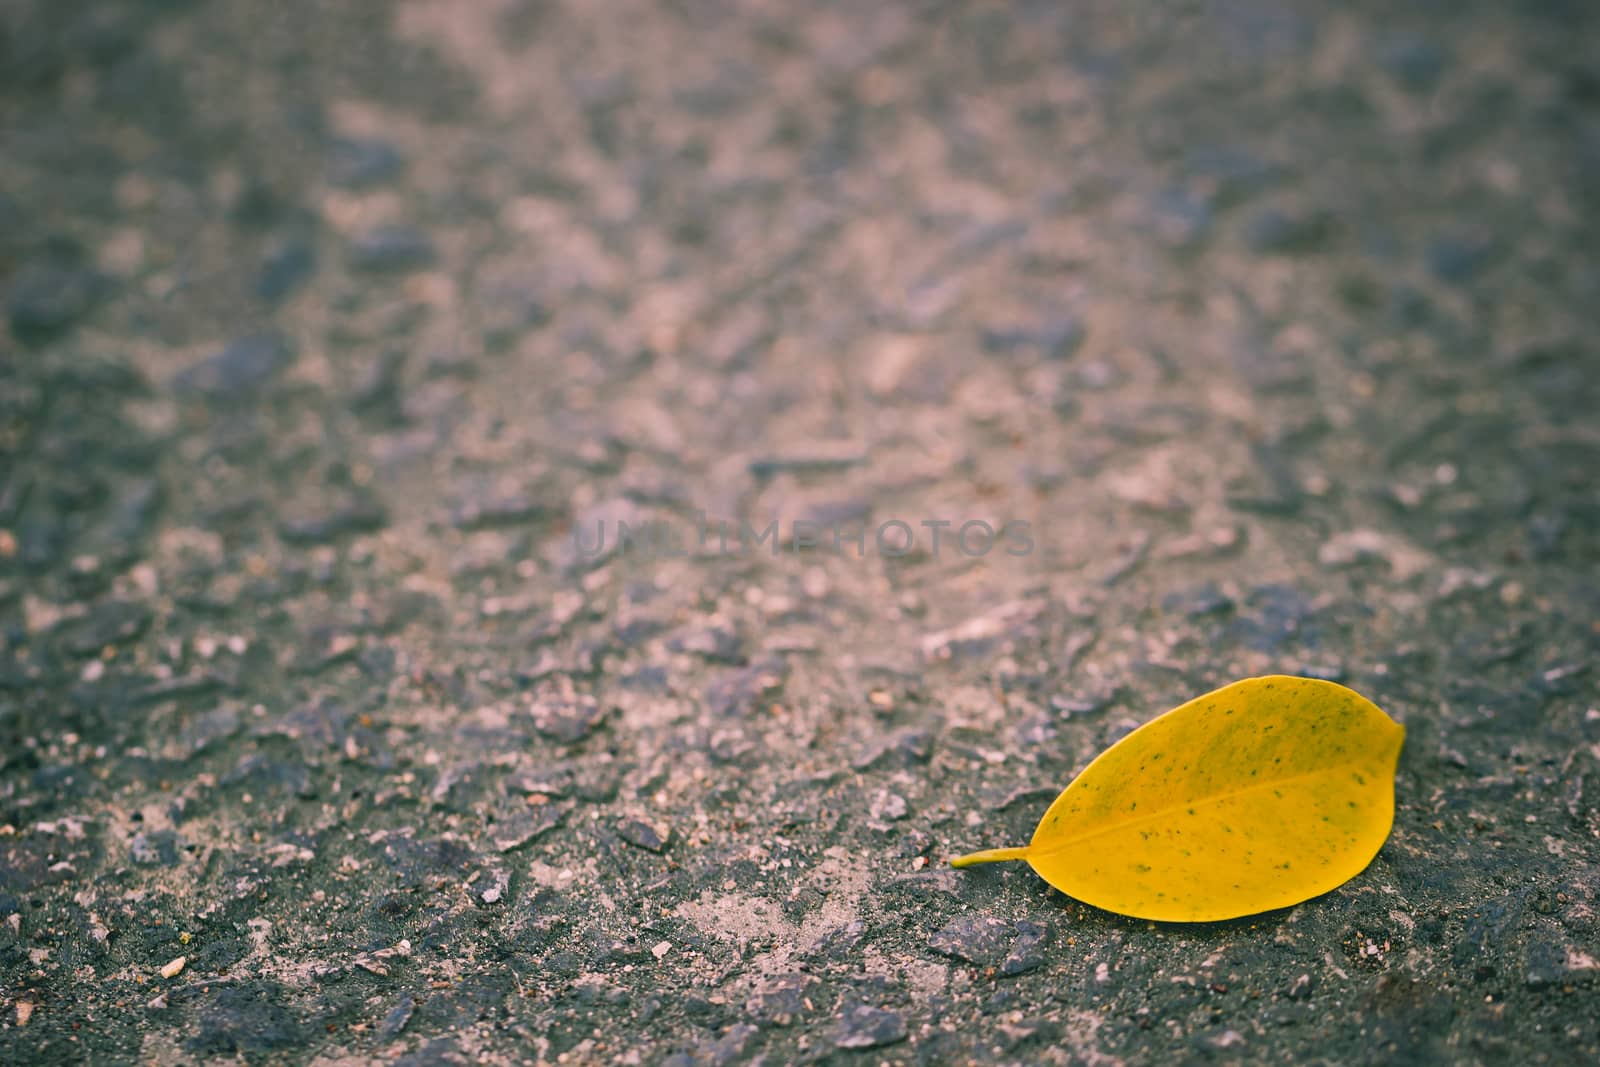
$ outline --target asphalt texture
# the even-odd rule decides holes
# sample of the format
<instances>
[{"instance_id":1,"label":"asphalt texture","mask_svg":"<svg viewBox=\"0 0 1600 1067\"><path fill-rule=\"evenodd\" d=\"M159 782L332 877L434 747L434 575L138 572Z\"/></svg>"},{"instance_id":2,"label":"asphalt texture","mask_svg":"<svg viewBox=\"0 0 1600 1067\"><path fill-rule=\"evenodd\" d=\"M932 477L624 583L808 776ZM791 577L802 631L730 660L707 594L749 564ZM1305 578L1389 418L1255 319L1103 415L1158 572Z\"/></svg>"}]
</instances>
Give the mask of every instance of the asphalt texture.
<instances>
[{"instance_id":1,"label":"asphalt texture","mask_svg":"<svg viewBox=\"0 0 1600 1067\"><path fill-rule=\"evenodd\" d=\"M718 2L459 0L2 1L0 29L0 1060L9 1063L1572 1063L1600 1061L1600 577L1600 68L1594 4ZM1287 910L1223 924L1163 925L1103 913L1059 895L1020 864L951 871L953 854L1024 842L1050 799L1097 752L1158 712L1234 679L1278 671L1345 681L1406 725L1393 834L1371 867L1338 890Z\"/></svg>"}]
</instances>

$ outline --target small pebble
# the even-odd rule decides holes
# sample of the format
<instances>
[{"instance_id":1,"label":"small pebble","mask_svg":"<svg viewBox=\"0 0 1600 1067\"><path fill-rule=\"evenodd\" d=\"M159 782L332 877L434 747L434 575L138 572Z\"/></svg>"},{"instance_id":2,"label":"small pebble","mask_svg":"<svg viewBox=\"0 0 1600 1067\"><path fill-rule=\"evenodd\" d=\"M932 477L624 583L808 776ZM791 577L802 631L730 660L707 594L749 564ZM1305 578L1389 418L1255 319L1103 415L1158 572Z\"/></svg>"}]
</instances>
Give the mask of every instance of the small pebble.
<instances>
[{"instance_id":1,"label":"small pebble","mask_svg":"<svg viewBox=\"0 0 1600 1067\"><path fill-rule=\"evenodd\" d=\"M181 973L186 965L187 959L183 956L179 956L169 962L161 968L160 973L163 978L170 979L175 977Z\"/></svg>"},{"instance_id":2,"label":"small pebble","mask_svg":"<svg viewBox=\"0 0 1600 1067\"><path fill-rule=\"evenodd\" d=\"M875 1048L896 1043L907 1038L908 1030L902 1016L895 1012L866 1005L857 1005L841 1012L831 1036L835 1046L841 1049L856 1050Z\"/></svg>"},{"instance_id":3,"label":"small pebble","mask_svg":"<svg viewBox=\"0 0 1600 1067\"><path fill-rule=\"evenodd\" d=\"M618 834L622 839L636 847L658 854L664 851L669 843L671 834L670 827L656 826L639 819L627 818L618 823Z\"/></svg>"}]
</instances>

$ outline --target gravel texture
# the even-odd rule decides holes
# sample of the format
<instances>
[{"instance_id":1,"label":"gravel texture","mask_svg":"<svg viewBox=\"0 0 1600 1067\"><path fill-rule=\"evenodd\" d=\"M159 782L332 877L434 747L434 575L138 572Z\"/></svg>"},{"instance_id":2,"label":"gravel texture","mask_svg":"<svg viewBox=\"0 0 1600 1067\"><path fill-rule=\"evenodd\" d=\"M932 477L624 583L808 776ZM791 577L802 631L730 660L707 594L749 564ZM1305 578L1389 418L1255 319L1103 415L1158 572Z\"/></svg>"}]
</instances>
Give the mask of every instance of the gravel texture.
<instances>
[{"instance_id":1,"label":"gravel texture","mask_svg":"<svg viewBox=\"0 0 1600 1067\"><path fill-rule=\"evenodd\" d=\"M152 0L100 3L0 2L0 1062L631 1063L1571 1063L1600 1061L1600 424L1600 98L1594 5L1039 2L603 0ZM1407 726L1394 833L1370 869L1322 899L1244 921L1184 927L1124 919L1069 901L1019 865L950 871L954 853L1023 842L1048 801L1095 753L1154 714L1232 679L1270 671L1344 680ZM1002 533L976 552L965 523Z\"/></svg>"}]
</instances>

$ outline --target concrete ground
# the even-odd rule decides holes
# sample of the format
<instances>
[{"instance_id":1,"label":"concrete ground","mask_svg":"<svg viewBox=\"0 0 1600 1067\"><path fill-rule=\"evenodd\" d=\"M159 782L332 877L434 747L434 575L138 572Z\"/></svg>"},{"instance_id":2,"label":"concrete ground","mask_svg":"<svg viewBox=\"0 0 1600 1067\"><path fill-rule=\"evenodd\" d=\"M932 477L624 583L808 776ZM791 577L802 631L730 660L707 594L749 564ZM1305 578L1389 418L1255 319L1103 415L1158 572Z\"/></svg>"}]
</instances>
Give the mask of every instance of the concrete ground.
<instances>
[{"instance_id":1,"label":"concrete ground","mask_svg":"<svg viewBox=\"0 0 1600 1067\"><path fill-rule=\"evenodd\" d=\"M365 1063L1574 1063L1600 1060L1600 579L1600 272L1600 79L1595 6L1575 3L1029 2L690 0L149 0L112 3L0 0L0 1061ZM1406 725L1394 832L1371 868L1326 897L1244 921L1182 927L1123 918L1071 901L1019 865L951 871L955 853L1023 842L1050 799L1095 753L1156 713L1229 680L1271 671L1345 680Z\"/></svg>"}]
</instances>

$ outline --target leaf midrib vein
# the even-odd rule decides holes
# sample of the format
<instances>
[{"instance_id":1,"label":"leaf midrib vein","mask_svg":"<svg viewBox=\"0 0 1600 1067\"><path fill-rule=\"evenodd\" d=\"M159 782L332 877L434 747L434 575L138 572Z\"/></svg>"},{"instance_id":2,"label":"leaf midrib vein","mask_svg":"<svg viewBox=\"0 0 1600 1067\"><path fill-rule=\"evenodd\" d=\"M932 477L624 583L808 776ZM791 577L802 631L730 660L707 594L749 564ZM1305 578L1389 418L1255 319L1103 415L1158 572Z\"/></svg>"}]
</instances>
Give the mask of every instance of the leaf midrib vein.
<instances>
[{"instance_id":1,"label":"leaf midrib vein","mask_svg":"<svg viewBox=\"0 0 1600 1067\"><path fill-rule=\"evenodd\" d=\"M1135 816L1071 837L1061 839L1039 848L1028 847L1031 855L1052 855L1070 846L1138 824L1157 820L1183 808L1214 803L1221 800L1234 798L1264 789L1280 787L1285 784L1340 771L1364 768L1366 764L1357 761L1327 766L1284 777L1248 785L1232 791L1212 794L1192 801L1180 803Z\"/></svg>"}]
</instances>

